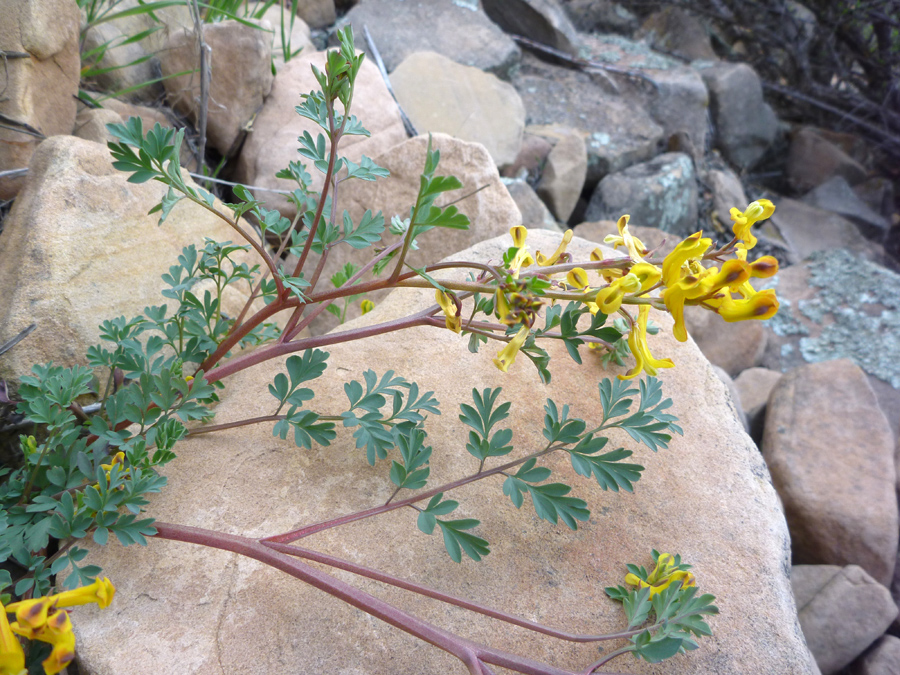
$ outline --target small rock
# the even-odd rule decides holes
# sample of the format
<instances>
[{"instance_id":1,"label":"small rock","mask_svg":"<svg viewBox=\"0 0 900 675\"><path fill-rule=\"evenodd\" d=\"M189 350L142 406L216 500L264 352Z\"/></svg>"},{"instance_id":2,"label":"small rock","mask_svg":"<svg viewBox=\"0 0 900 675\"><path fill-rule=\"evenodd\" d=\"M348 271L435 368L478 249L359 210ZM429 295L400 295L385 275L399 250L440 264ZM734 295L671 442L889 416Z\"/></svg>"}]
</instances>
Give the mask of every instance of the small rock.
<instances>
[{"instance_id":1,"label":"small rock","mask_svg":"<svg viewBox=\"0 0 900 675\"><path fill-rule=\"evenodd\" d=\"M537 194L541 197L559 221L566 222L572 214L581 194L587 172L587 153L583 136L575 130L560 128L560 136L546 160L540 180L536 187Z\"/></svg>"},{"instance_id":2,"label":"small rock","mask_svg":"<svg viewBox=\"0 0 900 675\"><path fill-rule=\"evenodd\" d=\"M654 49L677 55L690 61L697 60L716 61L717 57L712 47L707 29L699 19L689 12L678 7L666 7L648 16L642 25L637 37L647 40Z\"/></svg>"},{"instance_id":3,"label":"small rock","mask_svg":"<svg viewBox=\"0 0 900 675\"><path fill-rule=\"evenodd\" d=\"M259 110L272 87L273 77L271 71L271 39L265 32L234 20L203 25L203 38L211 49L210 61L211 70L207 124L208 143L225 157L234 153L245 135L247 125ZM160 53L161 68L165 76L199 69L199 53L195 33L186 31L177 31L172 34L167 48ZM196 123L199 115L200 91L200 76L199 71L186 75L167 78L164 84L173 108Z\"/></svg>"},{"instance_id":4,"label":"small rock","mask_svg":"<svg viewBox=\"0 0 900 675\"><path fill-rule=\"evenodd\" d=\"M531 186L526 181L503 178L503 182L517 206L522 216L522 225L528 228L548 229L562 231L550 211Z\"/></svg>"},{"instance_id":5,"label":"small rock","mask_svg":"<svg viewBox=\"0 0 900 675\"><path fill-rule=\"evenodd\" d=\"M835 175L802 197L803 202L824 210L836 213L849 220L859 227L861 232L871 239L880 240L884 238L891 226L890 222L879 213L872 210L864 201L860 199L843 176Z\"/></svg>"},{"instance_id":6,"label":"small rock","mask_svg":"<svg viewBox=\"0 0 900 675\"><path fill-rule=\"evenodd\" d=\"M650 161L632 166L620 172L608 175L602 180L592 195L585 217L589 220L609 219L616 220L623 214L630 214L632 223L658 228L677 237L687 236L697 230L697 201L698 195L692 159L684 153L666 153Z\"/></svg>"},{"instance_id":7,"label":"small rock","mask_svg":"<svg viewBox=\"0 0 900 675\"><path fill-rule=\"evenodd\" d=\"M696 70L686 66L657 70L648 70L647 74L651 77L656 86L638 88L638 94L634 96L635 104L644 106L656 122L662 126L665 135L669 137L674 134L683 133L689 137L691 148L689 152L695 161L702 161L709 145L709 112L710 98L706 85Z\"/></svg>"},{"instance_id":8,"label":"small rock","mask_svg":"<svg viewBox=\"0 0 900 675\"><path fill-rule=\"evenodd\" d=\"M805 259L815 252L831 250L847 250L873 257L878 258L877 249L861 235L858 227L851 221L836 213L813 206L801 201L785 198L778 199L776 210L770 220L799 259Z\"/></svg>"},{"instance_id":9,"label":"small rock","mask_svg":"<svg viewBox=\"0 0 900 675\"><path fill-rule=\"evenodd\" d=\"M897 555L898 535L898 517L893 435L863 371L847 358L802 366L784 375L776 385L770 396L761 450L783 503L792 538L793 560L799 564L858 564L881 583L890 584Z\"/></svg>"},{"instance_id":10,"label":"small rock","mask_svg":"<svg viewBox=\"0 0 900 675\"><path fill-rule=\"evenodd\" d=\"M523 137L521 148L514 162L502 168L501 175L508 178L521 178L536 179L541 173L543 166L553 147L550 141L536 133L530 133L529 127L526 127Z\"/></svg>"},{"instance_id":11,"label":"small rock","mask_svg":"<svg viewBox=\"0 0 900 675\"><path fill-rule=\"evenodd\" d=\"M335 23L336 19L336 10L334 0L298 0L296 13L309 27L319 29L328 27Z\"/></svg>"},{"instance_id":12,"label":"small rock","mask_svg":"<svg viewBox=\"0 0 900 675\"><path fill-rule=\"evenodd\" d=\"M745 430L749 433L748 419L742 407L741 400L735 385L735 382L724 369L714 365L713 369L720 380L725 387L735 418L739 421Z\"/></svg>"},{"instance_id":13,"label":"small rock","mask_svg":"<svg viewBox=\"0 0 900 675\"><path fill-rule=\"evenodd\" d=\"M338 28L351 23L360 49L366 50L362 27L367 26L388 71L392 71L410 54L420 51L431 51L441 54L459 64L472 66L509 81L511 72L520 61L521 52L517 45L480 9L478 3L465 0L450 2L443 0L418 0L414 2L399 0L362 0L341 19Z\"/></svg>"},{"instance_id":14,"label":"small rock","mask_svg":"<svg viewBox=\"0 0 900 675\"><path fill-rule=\"evenodd\" d=\"M885 635L875 641L867 651L849 666L849 675L897 675L900 671L900 638L890 635Z\"/></svg>"},{"instance_id":15,"label":"small rock","mask_svg":"<svg viewBox=\"0 0 900 675\"><path fill-rule=\"evenodd\" d=\"M634 14L620 4L606 0L565 0L564 8L577 29L585 33L591 32L604 33L617 33L630 36L639 26L639 20Z\"/></svg>"},{"instance_id":16,"label":"small rock","mask_svg":"<svg viewBox=\"0 0 900 675\"><path fill-rule=\"evenodd\" d=\"M752 167L764 154L775 138L778 120L771 108L763 99L761 82L758 75L749 65L741 63L718 63L700 69L700 73L709 90L711 114L716 131L716 145L730 163L741 169Z\"/></svg>"},{"instance_id":17,"label":"small rock","mask_svg":"<svg viewBox=\"0 0 900 675\"><path fill-rule=\"evenodd\" d=\"M761 441L764 425L768 399L771 392L782 375L780 372L760 367L751 367L741 372L735 379L735 383L743 409L747 417L751 436L754 440Z\"/></svg>"},{"instance_id":18,"label":"small rock","mask_svg":"<svg viewBox=\"0 0 900 675\"><path fill-rule=\"evenodd\" d=\"M105 145L110 141L118 141L106 128L106 124L122 124L124 121L120 115L112 109L85 109L77 114L72 135L87 140Z\"/></svg>"},{"instance_id":19,"label":"small rock","mask_svg":"<svg viewBox=\"0 0 900 675\"><path fill-rule=\"evenodd\" d=\"M801 626L808 645L823 675L833 675L850 663L880 637L899 612L887 590L857 565L838 566L828 565L795 565L792 569L792 578Z\"/></svg>"},{"instance_id":20,"label":"small rock","mask_svg":"<svg viewBox=\"0 0 900 675\"><path fill-rule=\"evenodd\" d=\"M76 97L79 88L80 68L79 40L80 14L77 5L71 0L0 0L0 50L27 53L29 58L3 58L0 73L0 112L5 118L0 131L0 171L26 168L41 139L41 134L45 137L71 133L76 115ZM25 183L25 176L0 177L0 201L12 199ZM28 134L16 128L19 123L38 135Z\"/></svg>"},{"instance_id":21,"label":"small rock","mask_svg":"<svg viewBox=\"0 0 900 675\"><path fill-rule=\"evenodd\" d=\"M727 231L731 231L734 224L730 216L730 208L737 208L742 211L749 203L739 177L731 170L725 169L723 170L710 170L705 177L705 181L713 191L713 208L720 222Z\"/></svg>"},{"instance_id":22,"label":"small rock","mask_svg":"<svg viewBox=\"0 0 900 675\"><path fill-rule=\"evenodd\" d=\"M767 335L764 322L754 321L727 323L713 312L694 306L687 306L685 313L685 319L688 332L711 363L722 368L732 377L736 377L745 370L758 365L765 350Z\"/></svg>"},{"instance_id":23,"label":"small rock","mask_svg":"<svg viewBox=\"0 0 900 675\"><path fill-rule=\"evenodd\" d=\"M483 9L489 18L507 33L518 35L567 53L573 56L577 56L579 37L576 29L557 0L482 0Z\"/></svg>"},{"instance_id":24,"label":"small rock","mask_svg":"<svg viewBox=\"0 0 900 675\"><path fill-rule=\"evenodd\" d=\"M875 176L864 181L852 187L854 194L874 211L889 221L895 212L894 199L894 188L890 180L885 177Z\"/></svg>"},{"instance_id":25,"label":"small rock","mask_svg":"<svg viewBox=\"0 0 900 675\"><path fill-rule=\"evenodd\" d=\"M147 41L124 42L128 38L150 28L146 15L134 15L100 23L90 27L85 31L82 50L86 54L94 52L98 55L86 59L82 66L104 72L91 76L88 72L84 78L90 87L117 95L122 91L136 87L133 91L120 95L134 101L152 101L162 97L165 89L159 80L159 61L148 49ZM116 11L127 9L129 4L137 7L136 3L123 2L117 6Z\"/></svg>"},{"instance_id":26,"label":"small rock","mask_svg":"<svg viewBox=\"0 0 900 675\"><path fill-rule=\"evenodd\" d=\"M793 189L800 193L804 193L822 184L835 175L843 176L850 185L856 185L866 178L866 168L837 146L825 138L820 130L806 126L795 132L791 140L786 170L787 179Z\"/></svg>"},{"instance_id":27,"label":"small rock","mask_svg":"<svg viewBox=\"0 0 900 675\"><path fill-rule=\"evenodd\" d=\"M513 163L521 149L525 118L525 109L521 99L513 86L477 68L461 65L435 52L416 52L406 57L391 75L391 81L397 100L419 133L442 132L467 141L483 144L499 166Z\"/></svg>"},{"instance_id":28,"label":"small rock","mask_svg":"<svg viewBox=\"0 0 900 675\"><path fill-rule=\"evenodd\" d=\"M236 181L272 189L291 190L297 187L292 181L275 178L275 174L297 159L298 137L308 130L314 139L323 131L318 125L296 113L294 108L300 101L298 94L321 89L311 70L312 65L324 71L326 56L325 51L299 55L284 65L276 77L271 92L253 124L253 129L241 149L236 168ZM363 154L372 158L407 139L398 108L371 59L365 58L357 78L352 111L370 133L369 137L355 135L343 137L339 148L340 154L357 163ZM283 197L275 192L255 195L265 201L268 208L277 209L287 217L293 218L296 209ZM322 173L309 166L313 190L320 191L324 178Z\"/></svg>"}]
</instances>

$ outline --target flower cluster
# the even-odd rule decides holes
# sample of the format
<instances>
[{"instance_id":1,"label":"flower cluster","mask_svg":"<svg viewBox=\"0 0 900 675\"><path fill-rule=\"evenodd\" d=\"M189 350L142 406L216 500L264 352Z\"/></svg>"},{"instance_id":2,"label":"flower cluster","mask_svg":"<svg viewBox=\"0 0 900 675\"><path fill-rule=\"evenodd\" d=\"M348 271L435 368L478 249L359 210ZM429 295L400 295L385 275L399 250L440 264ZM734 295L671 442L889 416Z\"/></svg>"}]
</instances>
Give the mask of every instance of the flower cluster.
<instances>
[{"instance_id":1,"label":"flower cluster","mask_svg":"<svg viewBox=\"0 0 900 675\"><path fill-rule=\"evenodd\" d=\"M692 573L688 571L690 565L682 564L679 556L673 556L667 553L662 553L657 556L657 564L649 575L642 567L628 566L632 571L625 576L625 583L640 588L650 588L650 598L666 589L674 582L679 581L684 587L696 586L696 581Z\"/></svg>"},{"instance_id":2,"label":"flower cluster","mask_svg":"<svg viewBox=\"0 0 900 675\"><path fill-rule=\"evenodd\" d=\"M15 602L5 606L0 614L0 675L22 675L26 674L24 651L16 636L48 643L53 647L50 654L42 663L46 675L54 675L62 670L75 658L75 639L70 618L64 608L96 602L100 608L109 607L116 590L108 578L98 579L91 585L45 597ZM15 614L15 620L11 624L7 617L8 613Z\"/></svg>"},{"instance_id":3,"label":"flower cluster","mask_svg":"<svg viewBox=\"0 0 900 675\"><path fill-rule=\"evenodd\" d=\"M556 265L567 267L565 279L551 282L558 288L579 290L580 300L592 314L621 315L629 329L627 340L629 350L635 359L635 366L620 379L631 379L644 372L654 377L660 369L674 367L671 359L653 357L647 342L650 307L668 311L674 319L673 336L680 341L686 341L685 306L696 305L717 313L727 322L772 318L779 306L774 290L756 291L749 279L770 277L778 271L778 262L770 255L748 262L748 253L758 242L751 229L756 223L771 217L775 207L770 201L763 199L751 203L744 211L731 209L734 239L724 246L711 252L712 240L697 232L681 242L662 260L651 258L652 252L628 230L629 215L622 216L617 223L618 234L607 236L604 241L615 249L621 248L629 255L624 266L619 259L603 266L604 254L598 247L591 254L591 264L584 267L569 265L571 256L565 251L573 236L572 230L566 232L557 250L550 257L537 252L532 257L526 242L528 231L521 225L510 229L514 245L504 259L505 282L498 284L494 293L494 314L502 325L519 329L512 337L501 338L507 342L493 362L505 373L514 362L517 354L526 344L538 312L545 300L527 288L522 271L536 264L538 269L527 277L552 278L539 268ZM461 319L461 303L455 295L437 291L436 298L445 315L446 327L458 333L465 330ZM586 267L596 269L601 283L592 287ZM636 317L626 310L628 306L636 307ZM588 342L592 348L600 345Z\"/></svg>"}]
</instances>

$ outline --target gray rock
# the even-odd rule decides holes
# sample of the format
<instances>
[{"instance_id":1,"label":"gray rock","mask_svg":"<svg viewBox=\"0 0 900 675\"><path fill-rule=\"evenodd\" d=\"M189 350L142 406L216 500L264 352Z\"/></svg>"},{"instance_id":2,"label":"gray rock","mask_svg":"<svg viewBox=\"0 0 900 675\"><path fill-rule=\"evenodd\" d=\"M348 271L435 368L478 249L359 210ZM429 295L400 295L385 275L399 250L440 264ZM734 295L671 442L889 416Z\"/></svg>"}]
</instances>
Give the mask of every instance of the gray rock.
<instances>
[{"instance_id":1,"label":"gray rock","mask_svg":"<svg viewBox=\"0 0 900 675\"><path fill-rule=\"evenodd\" d=\"M642 24L638 37L648 41L653 48L685 58L689 61L698 60L712 61L717 59L712 47L707 29L697 17L684 9L670 6L653 13Z\"/></svg>"},{"instance_id":2,"label":"gray rock","mask_svg":"<svg viewBox=\"0 0 900 675\"><path fill-rule=\"evenodd\" d=\"M630 214L633 224L655 227L678 236L686 236L697 229L697 189L692 160L688 155L681 153L666 153L651 160L607 176L603 179L593 193L585 216L586 220L617 219L624 214Z\"/></svg>"},{"instance_id":3,"label":"gray rock","mask_svg":"<svg viewBox=\"0 0 900 675\"><path fill-rule=\"evenodd\" d=\"M391 82L398 102L419 133L442 132L466 141L480 143L485 146L497 164L501 166L513 163L521 148L525 117L525 109L521 99L513 86L491 74L473 67L461 65L442 55L431 51L410 53L391 75Z\"/></svg>"},{"instance_id":4,"label":"gray rock","mask_svg":"<svg viewBox=\"0 0 900 675\"><path fill-rule=\"evenodd\" d=\"M879 584L861 568L855 565L842 567L827 565L795 565L792 569L792 578L801 626L808 645L823 675L833 675L849 664L881 636L898 612L888 590Z\"/></svg>"},{"instance_id":5,"label":"gray rock","mask_svg":"<svg viewBox=\"0 0 900 675\"><path fill-rule=\"evenodd\" d=\"M863 238L857 226L849 220L833 212L821 209L801 201L785 198L778 200L776 211L770 221L798 258L802 260L819 251L835 250L847 250L877 258L878 253L874 245Z\"/></svg>"},{"instance_id":6,"label":"gray rock","mask_svg":"<svg viewBox=\"0 0 900 675\"><path fill-rule=\"evenodd\" d=\"M856 224L864 234L870 238L879 240L884 238L891 226L890 222L883 216L870 208L856 193L843 176L835 175L802 197L803 202L824 210L836 213Z\"/></svg>"},{"instance_id":7,"label":"gray rock","mask_svg":"<svg viewBox=\"0 0 900 675\"><path fill-rule=\"evenodd\" d=\"M536 190L558 220L566 222L572 214L581 195L587 172L587 154L584 139L578 131L557 126L550 130L545 127L539 128L532 126L533 130L556 136L554 147L547 157Z\"/></svg>"},{"instance_id":8,"label":"gray rock","mask_svg":"<svg viewBox=\"0 0 900 675\"><path fill-rule=\"evenodd\" d=\"M367 51L362 28L366 26L379 50L388 71L392 71L410 54L417 51L434 51L458 63L475 67L508 80L512 69L517 65L521 57L521 52L514 42L479 9L478 3L470 0L451 2L444 0L418 0L409 3L402 0L363 0L349 11L338 23L338 27L352 25L358 48Z\"/></svg>"},{"instance_id":9,"label":"gray rock","mask_svg":"<svg viewBox=\"0 0 900 675\"><path fill-rule=\"evenodd\" d=\"M781 496L792 538L793 560L800 564L858 564L880 583L890 584L897 555L898 533L898 513L896 491L895 446L890 427L862 370L847 358L802 366L784 375L775 386L769 398L762 449L776 488Z\"/></svg>"},{"instance_id":10,"label":"gray rock","mask_svg":"<svg viewBox=\"0 0 900 675\"><path fill-rule=\"evenodd\" d=\"M506 32L521 36L570 54L576 57L580 40L576 29L557 0L482 0L482 7L489 18Z\"/></svg>"},{"instance_id":11,"label":"gray rock","mask_svg":"<svg viewBox=\"0 0 900 675\"><path fill-rule=\"evenodd\" d=\"M512 81L526 105L526 123L538 125L556 124L584 131L588 158L586 186L593 187L606 174L621 170L633 164L652 158L663 141L663 130L642 107L636 106L623 96L607 90L606 77L551 65L525 53L520 71Z\"/></svg>"},{"instance_id":12,"label":"gray rock","mask_svg":"<svg viewBox=\"0 0 900 675\"><path fill-rule=\"evenodd\" d=\"M777 128L777 118L771 107L763 101L761 81L755 71L747 64L717 63L701 69L700 73L710 92L710 107L716 131L716 144L727 160L737 167L743 169L751 167L760 159L775 139Z\"/></svg>"},{"instance_id":13,"label":"gray rock","mask_svg":"<svg viewBox=\"0 0 900 675\"><path fill-rule=\"evenodd\" d=\"M880 638L860 657L849 666L849 675L897 675L900 671L900 638L890 635L885 635Z\"/></svg>"},{"instance_id":14,"label":"gray rock","mask_svg":"<svg viewBox=\"0 0 900 675\"><path fill-rule=\"evenodd\" d=\"M808 261L782 270L765 285L776 289L781 305L778 314L766 323L769 336L761 365L783 373L802 364L849 357L864 370L895 435L900 427L900 318L900 275L875 263L843 250L834 250L814 254Z\"/></svg>"},{"instance_id":15,"label":"gray rock","mask_svg":"<svg viewBox=\"0 0 900 675\"><path fill-rule=\"evenodd\" d=\"M749 202L739 177L734 172L727 169L723 170L709 170L705 176L705 181L713 191L713 208L717 215L720 223L728 230L732 230L733 222L730 217L730 208L737 208L742 211L749 203Z\"/></svg>"},{"instance_id":16,"label":"gray rock","mask_svg":"<svg viewBox=\"0 0 900 675\"><path fill-rule=\"evenodd\" d=\"M639 87L633 99L644 106L656 122L662 126L666 137L682 132L689 136L692 149L691 153L696 162L702 160L709 144L709 111L710 97L706 86L696 70L685 66L661 70L647 71L655 83L656 87Z\"/></svg>"},{"instance_id":17,"label":"gray rock","mask_svg":"<svg viewBox=\"0 0 900 675\"><path fill-rule=\"evenodd\" d=\"M582 32L617 33L630 36L640 25L639 19L631 12L620 4L606 0L564 0L564 8L577 29Z\"/></svg>"},{"instance_id":18,"label":"gray rock","mask_svg":"<svg viewBox=\"0 0 900 675\"><path fill-rule=\"evenodd\" d=\"M522 180L503 178L502 180L522 215L522 225L528 228L548 229L559 231L563 231L547 207L534 190L526 181Z\"/></svg>"},{"instance_id":19,"label":"gray rock","mask_svg":"<svg viewBox=\"0 0 900 675\"><path fill-rule=\"evenodd\" d=\"M798 193L804 193L820 185L833 176L839 175L845 178L849 184L856 185L866 178L866 168L841 148L827 139L815 127L802 127L792 135L786 169L787 181Z\"/></svg>"}]
</instances>

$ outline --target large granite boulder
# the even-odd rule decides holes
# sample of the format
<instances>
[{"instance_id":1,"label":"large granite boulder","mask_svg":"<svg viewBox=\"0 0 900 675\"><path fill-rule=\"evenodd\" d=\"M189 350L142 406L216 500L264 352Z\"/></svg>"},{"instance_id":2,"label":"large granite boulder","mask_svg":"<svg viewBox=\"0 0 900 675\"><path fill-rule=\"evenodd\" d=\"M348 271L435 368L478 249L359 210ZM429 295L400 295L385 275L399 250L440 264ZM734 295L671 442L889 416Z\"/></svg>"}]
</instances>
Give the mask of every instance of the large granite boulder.
<instances>
[{"instance_id":1,"label":"large granite boulder","mask_svg":"<svg viewBox=\"0 0 900 675\"><path fill-rule=\"evenodd\" d=\"M27 180L4 225L0 241L0 345L34 322L36 330L0 359L0 377L18 377L30 373L32 364L52 361L59 365L86 364L85 349L99 342L99 323L123 315L131 319L149 305L164 305L161 276L175 263L183 247L193 244L201 248L207 235L221 241L236 241L236 234L224 221L202 208L178 204L161 227L157 215L147 215L166 193L166 187L154 180L141 184L127 183L127 174L113 168L109 150L101 144L69 136L57 136L44 141L33 156ZM225 312L237 313L247 296L231 287L223 298Z\"/></svg>"},{"instance_id":2,"label":"large granite boulder","mask_svg":"<svg viewBox=\"0 0 900 675\"><path fill-rule=\"evenodd\" d=\"M395 511L370 521L321 532L304 542L317 549L527 617L577 631L614 631L625 626L621 607L604 597L603 586L622 583L625 562L649 563L649 549L678 552L693 564L701 588L716 595L721 614L711 619L714 638L701 641L699 649L665 664L666 674L715 673L726 675L811 674L809 655L800 632L788 575L789 540L778 501L759 453L732 414L722 384L694 345L673 340L669 318L655 315L663 330L652 342L655 354L674 358L677 368L663 372L663 387L686 434L655 454L637 446L625 434L613 434L611 447L631 447L647 470L632 494L602 493L595 484L577 480L562 457L548 456L548 465L575 485L574 494L587 500L595 515L575 532L540 521L528 510L516 511L496 482L476 482L457 494L463 515L483 520L476 532L492 543L492 552L481 562L451 563L439 541L415 531L415 514ZM152 540L146 548L123 548L115 543L91 556L118 585L113 611L85 607L76 625L82 670L92 675L182 673L346 672L401 675L467 672L464 664L299 581L249 559L181 543ZM252 536L264 536L385 502L392 492L385 462L372 469L346 429L330 447L304 451L271 435L269 426L250 426L187 441L166 471L170 485L148 508L157 519ZM623 371L604 372L591 357L579 368L553 343L553 384L542 386L529 362L521 357L505 375L493 367L494 347L470 355L466 340L447 330L422 327L363 342L331 345L330 367L316 384L315 408L333 414L345 409L344 384L369 368L413 378L443 404L443 414L428 419L432 482L451 480L473 472L473 460L463 448L465 431L457 420L457 404L469 400L472 388L503 386L503 396L514 402L509 422L520 453L540 445L544 398L572 404L572 414L598 420L597 380ZM596 647L549 640L403 592L338 572L336 576L464 637L554 664L562 672L582 669L597 658ZM222 422L271 413L272 401L265 388L283 364L270 361L229 381L217 418ZM433 303L433 290L400 290L350 326L357 327L392 320ZM497 260L511 242L505 235L453 256L457 259ZM626 657L612 666L622 673L658 673L657 667ZM530 245L544 251L557 246L559 234L530 232ZM595 244L576 238L568 248L578 259L586 258Z\"/></svg>"}]
</instances>

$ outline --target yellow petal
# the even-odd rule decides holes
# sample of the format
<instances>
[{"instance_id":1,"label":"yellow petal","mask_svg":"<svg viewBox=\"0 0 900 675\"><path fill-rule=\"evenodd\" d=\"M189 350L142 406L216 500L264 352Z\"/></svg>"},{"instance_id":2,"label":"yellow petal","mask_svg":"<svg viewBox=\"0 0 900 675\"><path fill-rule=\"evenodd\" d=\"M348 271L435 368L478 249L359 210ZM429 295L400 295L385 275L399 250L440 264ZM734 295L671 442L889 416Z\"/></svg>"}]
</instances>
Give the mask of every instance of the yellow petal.
<instances>
[{"instance_id":1,"label":"yellow petal","mask_svg":"<svg viewBox=\"0 0 900 675\"><path fill-rule=\"evenodd\" d=\"M588 288L588 279L587 272L582 268L576 267L569 272L566 277L567 282L572 286L579 289L584 289Z\"/></svg>"},{"instance_id":2,"label":"yellow petal","mask_svg":"<svg viewBox=\"0 0 900 675\"><path fill-rule=\"evenodd\" d=\"M524 226L515 226L510 229L510 233L512 237L514 246L520 249L524 247L528 232Z\"/></svg>"},{"instance_id":3,"label":"yellow petal","mask_svg":"<svg viewBox=\"0 0 900 675\"><path fill-rule=\"evenodd\" d=\"M13 632L8 621L6 608L0 606L0 675L20 675L25 669L25 663L24 650Z\"/></svg>"},{"instance_id":4,"label":"yellow petal","mask_svg":"<svg viewBox=\"0 0 900 675\"><path fill-rule=\"evenodd\" d=\"M702 237L702 231L694 234L679 243L675 248L664 260L662 270L662 277L665 285L670 288L682 278L682 266L692 258L700 258L712 244L712 239Z\"/></svg>"},{"instance_id":5,"label":"yellow petal","mask_svg":"<svg viewBox=\"0 0 900 675\"><path fill-rule=\"evenodd\" d=\"M570 229L564 233L562 241L554 253L548 258L538 251L536 254L536 261L539 266L549 266L555 264L559 259L561 255L565 252L567 245L571 242L574 232Z\"/></svg>"},{"instance_id":6,"label":"yellow petal","mask_svg":"<svg viewBox=\"0 0 900 675\"><path fill-rule=\"evenodd\" d=\"M108 607L115 594L115 589L111 581L105 576L102 580L98 577L92 584L58 594L51 597L59 608L64 608L96 602L101 609Z\"/></svg>"},{"instance_id":7,"label":"yellow petal","mask_svg":"<svg viewBox=\"0 0 900 675\"><path fill-rule=\"evenodd\" d=\"M528 326L523 325L518 332L506 346L499 352L497 357L493 361L496 366L503 372L508 372L509 366L514 363L518 352L528 337L530 330Z\"/></svg>"}]
</instances>

